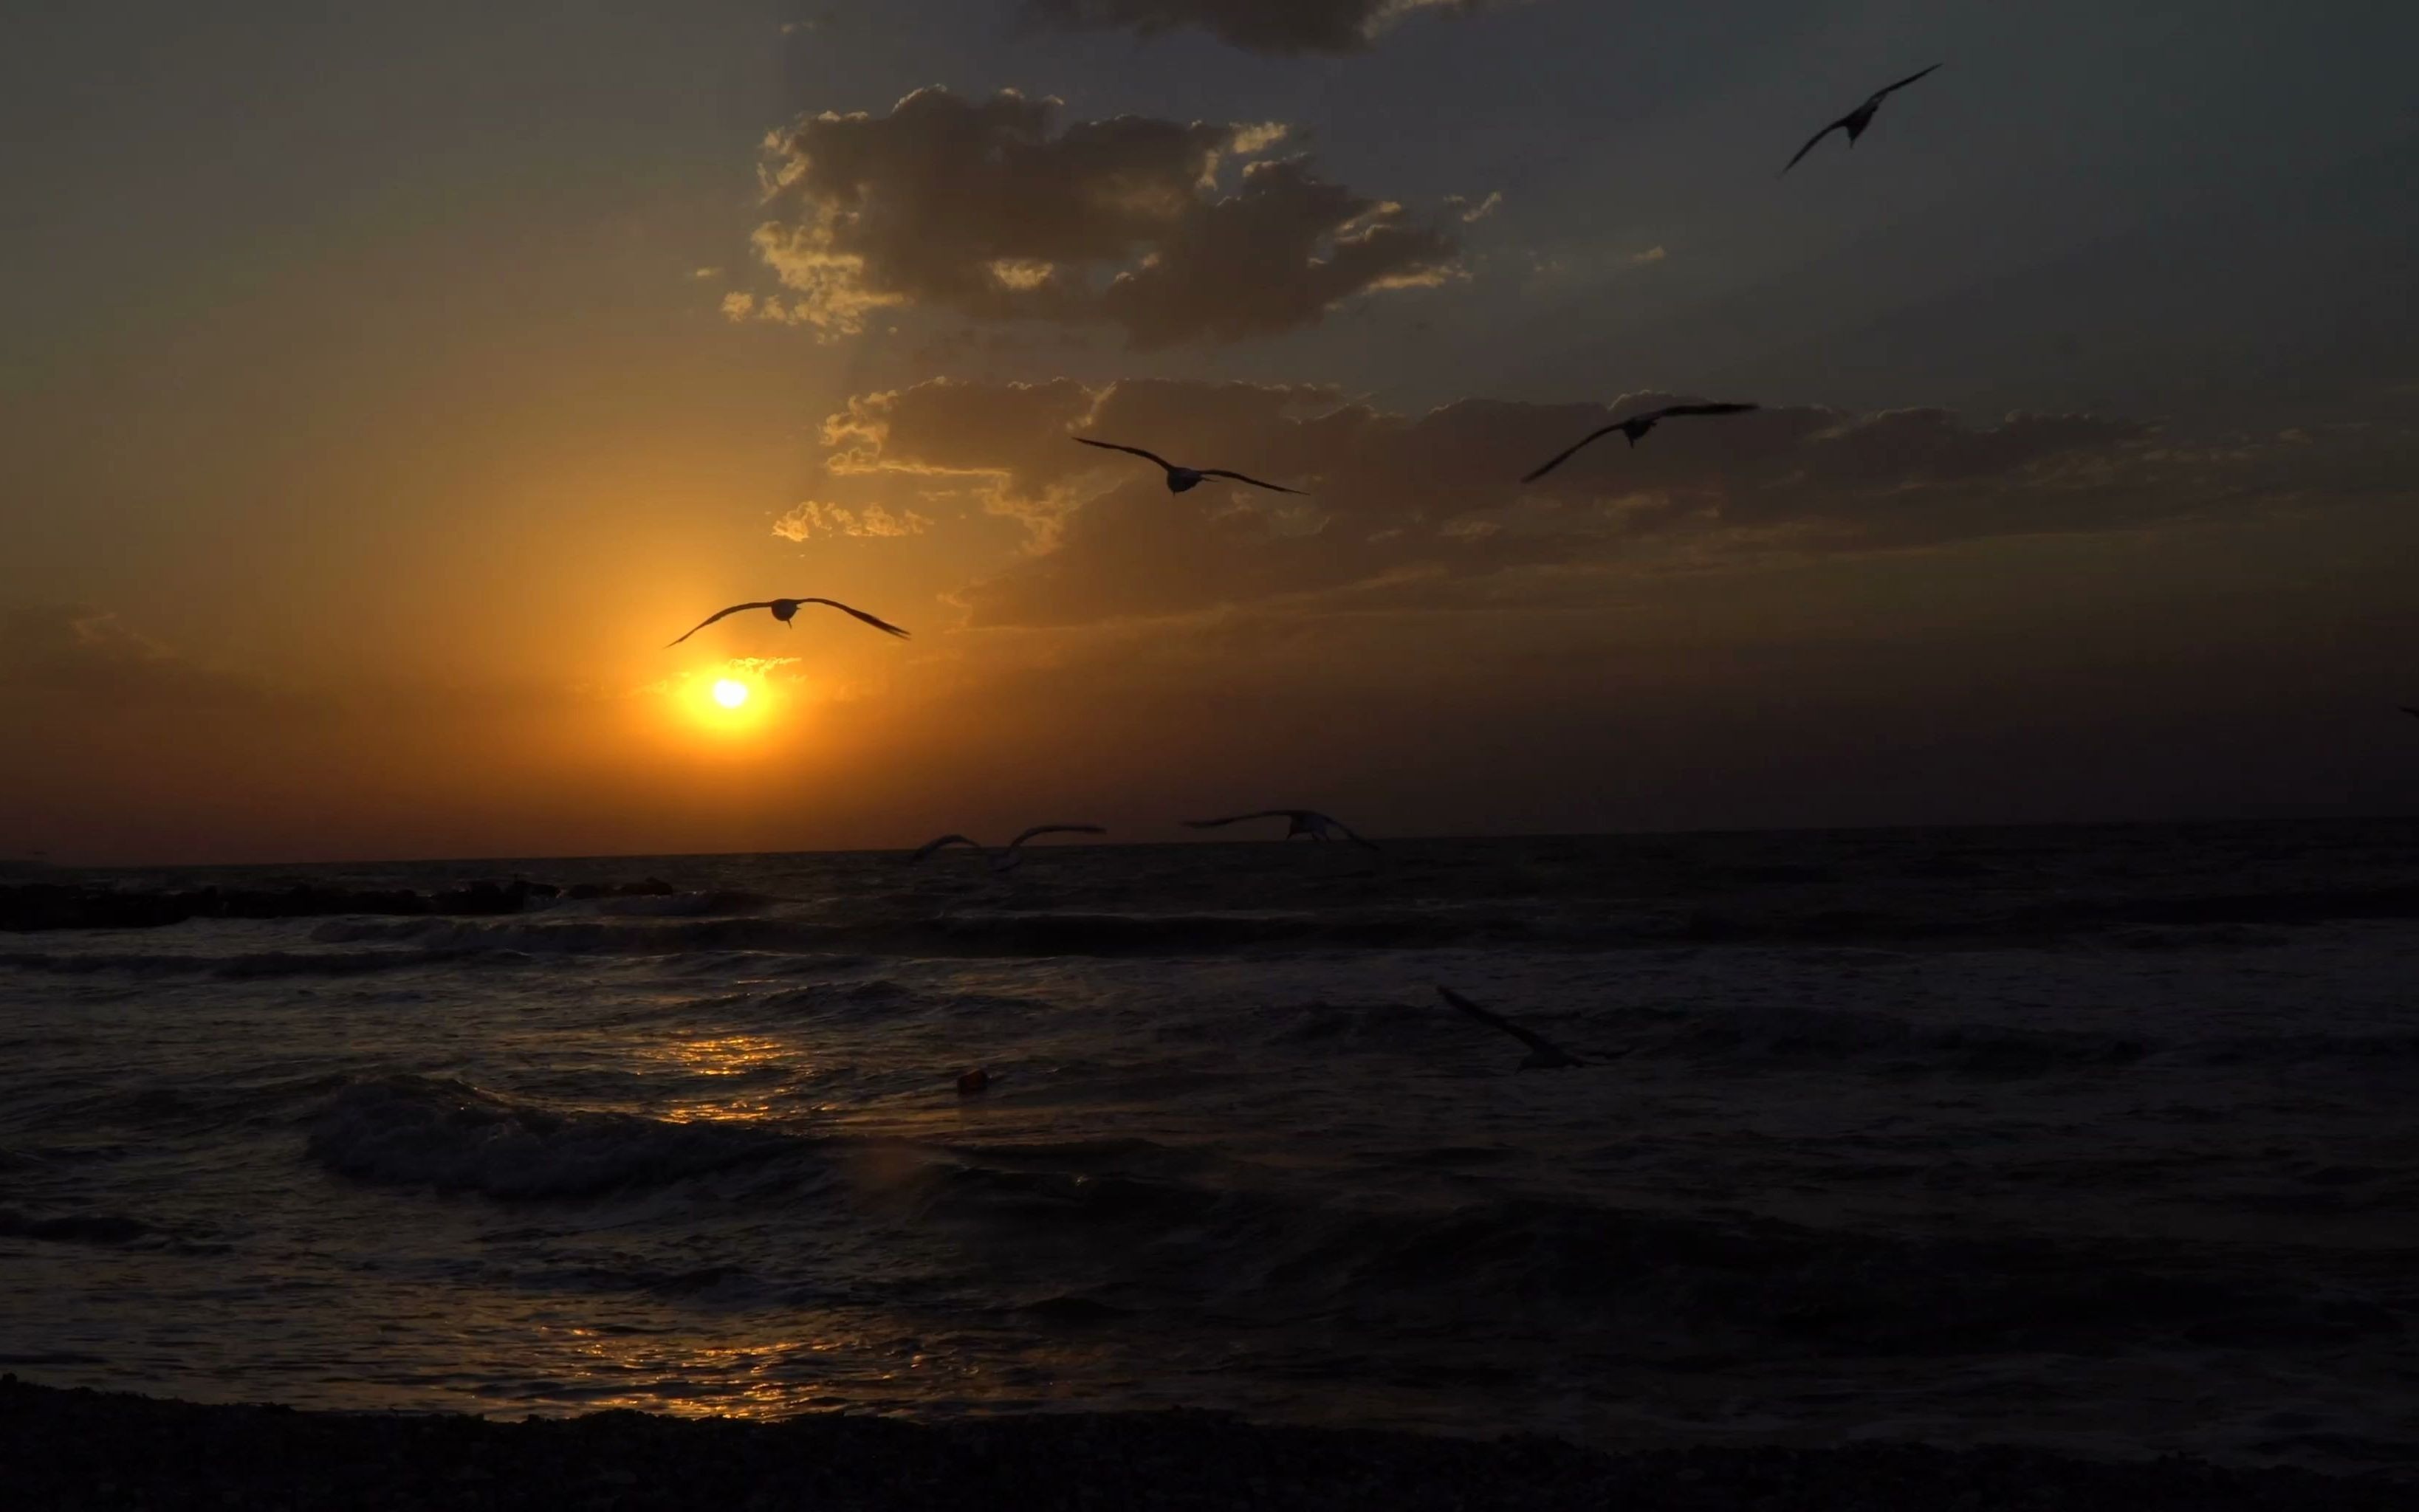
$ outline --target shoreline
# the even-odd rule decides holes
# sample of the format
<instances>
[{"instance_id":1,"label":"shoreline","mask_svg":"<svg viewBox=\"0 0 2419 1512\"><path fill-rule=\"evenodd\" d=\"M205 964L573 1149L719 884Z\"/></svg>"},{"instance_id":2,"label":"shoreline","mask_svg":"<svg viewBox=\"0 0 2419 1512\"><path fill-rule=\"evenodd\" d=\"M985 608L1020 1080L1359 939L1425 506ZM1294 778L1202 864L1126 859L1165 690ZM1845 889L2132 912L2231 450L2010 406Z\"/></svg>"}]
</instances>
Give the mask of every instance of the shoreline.
<instances>
[{"instance_id":1,"label":"shoreline","mask_svg":"<svg viewBox=\"0 0 2419 1512\"><path fill-rule=\"evenodd\" d=\"M2119 1508L2132 1512L2327 1507L2332 1512L2384 1512L2411 1504L2411 1483L2283 1468L2231 1468L2182 1458L2110 1461L2013 1446L1949 1447L1883 1440L1812 1449L1762 1445L1596 1451L1545 1438L1463 1439L1387 1430L1267 1426L1206 1412L1017 1414L933 1423L834 1412L767 1421L673 1418L619 1410L569 1418L497 1419L448 1413L336 1412L267 1405L205 1405L124 1393L45 1386L0 1376L0 1475L16 1505L54 1509L116 1507L580 1508L913 1508L990 1504L1019 1507L1621 1508L1626 1512L1858 1512L1870 1508Z\"/></svg>"}]
</instances>

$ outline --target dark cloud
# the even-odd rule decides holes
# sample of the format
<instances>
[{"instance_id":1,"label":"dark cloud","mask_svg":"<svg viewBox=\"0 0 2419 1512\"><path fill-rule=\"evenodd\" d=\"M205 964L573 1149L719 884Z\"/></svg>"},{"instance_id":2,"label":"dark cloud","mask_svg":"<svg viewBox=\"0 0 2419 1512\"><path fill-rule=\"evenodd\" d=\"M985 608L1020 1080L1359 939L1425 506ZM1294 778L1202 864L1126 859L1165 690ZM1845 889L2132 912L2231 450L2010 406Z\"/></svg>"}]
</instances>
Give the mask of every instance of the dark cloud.
<instances>
[{"instance_id":1,"label":"dark cloud","mask_svg":"<svg viewBox=\"0 0 2419 1512\"><path fill-rule=\"evenodd\" d=\"M786 292L767 298L734 292L724 306L735 317L808 324L828 332L859 330L871 312L891 306L938 307L978 318L1114 323L1137 348L1200 340L1225 342L1316 324L1329 308L1364 293L1441 283L1459 274L1455 240L1437 224L1320 177L1302 157L1253 161L1223 186L1225 160L1258 157L1284 138L1282 126L1190 124L1134 116L1058 124L1057 102L1006 91L978 101L935 87L910 94L886 116L827 114L804 118L768 141L768 195L786 216L758 227L755 247Z\"/></svg>"},{"instance_id":2,"label":"dark cloud","mask_svg":"<svg viewBox=\"0 0 2419 1512\"><path fill-rule=\"evenodd\" d=\"M115 612L80 606L49 605L19 608L0 617L0 690L11 695L127 708L185 711L261 709L287 702L266 685L244 675L201 665L125 625Z\"/></svg>"},{"instance_id":3,"label":"dark cloud","mask_svg":"<svg viewBox=\"0 0 2419 1512\"><path fill-rule=\"evenodd\" d=\"M1148 38L1187 28L1200 29L1237 48L1268 54L1340 54L1360 50L1395 21L1413 11L1437 10L1462 16L1485 8L1488 0L1025 0L1025 14L1046 23L1072 29L1127 29Z\"/></svg>"},{"instance_id":4,"label":"dark cloud","mask_svg":"<svg viewBox=\"0 0 2419 1512\"><path fill-rule=\"evenodd\" d=\"M1062 379L1033 385L936 381L857 398L825 427L838 472L948 472L983 477L995 507L1038 522L1036 551L964 594L977 624L1073 624L1348 590L1362 600L1415 602L1441 583L1471 584L1506 572L1602 567L1643 558L1701 563L1789 552L1872 551L2013 535L2126 529L2287 495L2306 467L2286 460L2287 441L2214 452L2176 448L2142 423L2084 415L2014 414L1982 424L1931 408L1860 414L1810 406L1780 407L1729 419L1669 422L1635 449L1612 436L1533 486L1514 482L1528 468L1612 417L1684 396L1638 393L1609 405L1458 401L1416 417L1384 412L1327 389L1150 380L1093 389ZM1071 444L1079 431L1311 488L1303 500L1214 485L1171 498L1154 469Z\"/></svg>"}]
</instances>

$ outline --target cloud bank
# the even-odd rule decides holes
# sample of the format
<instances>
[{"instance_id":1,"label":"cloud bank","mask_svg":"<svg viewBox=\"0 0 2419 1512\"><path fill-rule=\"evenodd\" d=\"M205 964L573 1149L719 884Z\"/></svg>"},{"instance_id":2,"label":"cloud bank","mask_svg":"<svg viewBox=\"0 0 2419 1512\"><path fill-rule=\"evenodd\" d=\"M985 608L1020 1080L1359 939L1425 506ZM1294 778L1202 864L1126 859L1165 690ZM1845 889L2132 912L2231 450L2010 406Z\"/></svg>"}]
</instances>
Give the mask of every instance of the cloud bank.
<instances>
[{"instance_id":1,"label":"cloud bank","mask_svg":"<svg viewBox=\"0 0 2419 1512\"><path fill-rule=\"evenodd\" d=\"M754 251L783 289L767 298L734 292L723 307L734 318L804 324L827 336L860 331L877 310L929 307L978 318L1115 325L1137 349L1196 342L1225 343L1312 326L1341 302L1385 290L1437 285L1462 274L1455 239L1439 223L1321 177L1305 156L1266 157L1287 135L1283 125L1188 123L1137 116L1060 123L1058 102L1005 90L980 100L932 86L905 97L886 116L826 113L803 118L765 142L764 184L778 214L754 232Z\"/></svg>"},{"instance_id":2,"label":"cloud bank","mask_svg":"<svg viewBox=\"0 0 2419 1512\"><path fill-rule=\"evenodd\" d=\"M251 677L201 664L126 625L115 611L79 605L34 605L12 609L0 616L0 691L13 696L129 709L261 710L287 702L269 686Z\"/></svg>"},{"instance_id":3,"label":"cloud bank","mask_svg":"<svg viewBox=\"0 0 2419 1512\"><path fill-rule=\"evenodd\" d=\"M1201 30L1236 48L1265 54L1345 54L1363 50L1396 22L1416 11L1436 11L1463 17L1487 8L1487 0L1025 0L1025 14L1035 21L1067 29L1130 30L1145 38L1185 29Z\"/></svg>"},{"instance_id":4,"label":"cloud bank","mask_svg":"<svg viewBox=\"0 0 2419 1512\"><path fill-rule=\"evenodd\" d=\"M809 501L801 502L774 522L773 534L799 544L819 536L844 536L861 538L895 538L924 533L931 522L924 517L910 510L894 511L878 502L857 509Z\"/></svg>"},{"instance_id":5,"label":"cloud bank","mask_svg":"<svg viewBox=\"0 0 2419 1512\"><path fill-rule=\"evenodd\" d=\"M1152 380L1092 387L1064 378L1031 384L937 380L855 398L824 426L830 472L841 479L961 477L996 511L1032 523L1033 549L962 594L976 625L1073 625L1308 595L1404 605L1487 601L1556 575L1651 562L1685 570L1773 556L1903 549L2008 536L2128 530L2288 496L2301 465L2282 457L2283 443L2214 452L2180 449L2142 422L2088 415L2014 414L1979 424L1936 408L1858 413L1809 405L1777 407L1730 419L1668 422L1634 449L1610 437L1534 486L1515 482L1524 471L1613 417L1690 396L1639 392L1607 405L1461 400L1416 416L1387 412L1319 387ZM1078 432L1151 448L1183 462L1225 467L1312 490L1305 500L1216 485L1171 498L1154 468L1071 443Z\"/></svg>"}]
</instances>

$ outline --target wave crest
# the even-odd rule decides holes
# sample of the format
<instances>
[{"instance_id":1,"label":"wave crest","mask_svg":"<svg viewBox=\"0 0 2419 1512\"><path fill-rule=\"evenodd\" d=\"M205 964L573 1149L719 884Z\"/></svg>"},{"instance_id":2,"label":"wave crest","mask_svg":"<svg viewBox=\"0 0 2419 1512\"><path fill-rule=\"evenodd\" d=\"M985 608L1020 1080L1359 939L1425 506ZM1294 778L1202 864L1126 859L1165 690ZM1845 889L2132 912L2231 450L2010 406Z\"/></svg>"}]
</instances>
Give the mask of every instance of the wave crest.
<instances>
[{"instance_id":1,"label":"wave crest","mask_svg":"<svg viewBox=\"0 0 2419 1512\"><path fill-rule=\"evenodd\" d=\"M670 1122L614 1112L553 1110L507 1101L455 1080L401 1075L347 1086L316 1121L309 1136L309 1154L323 1166L350 1178L382 1184L421 1185L514 1199L589 1196L626 1188L654 1187L768 1158L799 1147L796 1137L763 1128L709 1122Z\"/></svg>"}]
</instances>

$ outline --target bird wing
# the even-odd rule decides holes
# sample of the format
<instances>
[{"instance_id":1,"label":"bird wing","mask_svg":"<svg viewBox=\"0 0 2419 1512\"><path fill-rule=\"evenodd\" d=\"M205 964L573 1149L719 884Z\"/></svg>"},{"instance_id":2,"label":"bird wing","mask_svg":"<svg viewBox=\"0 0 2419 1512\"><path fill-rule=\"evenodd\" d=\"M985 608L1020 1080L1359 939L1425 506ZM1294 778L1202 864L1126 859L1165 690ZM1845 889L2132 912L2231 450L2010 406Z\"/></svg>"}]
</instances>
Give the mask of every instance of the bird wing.
<instances>
[{"instance_id":1,"label":"bird wing","mask_svg":"<svg viewBox=\"0 0 2419 1512\"><path fill-rule=\"evenodd\" d=\"M1232 471L1217 469L1201 470L1201 476L1226 478L1243 482L1261 488L1292 495L1302 495L1302 491L1270 483Z\"/></svg>"},{"instance_id":2,"label":"bird wing","mask_svg":"<svg viewBox=\"0 0 2419 1512\"><path fill-rule=\"evenodd\" d=\"M794 600L801 604L818 604L834 608L873 627L899 638L909 638L909 632L875 616L840 602L826 598L802 596Z\"/></svg>"},{"instance_id":3,"label":"bird wing","mask_svg":"<svg viewBox=\"0 0 2419 1512\"><path fill-rule=\"evenodd\" d=\"M761 601L732 606L716 612L668 645L667 649L681 643L701 629L731 614L751 609L771 608L774 601Z\"/></svg>"},{"instance_id":4,"label":"bird wing","mask_svg":"<svg viewBox=\"0 0 2419 1512\"><path fill-rule=\"evenodd\" d=\"M1209 820L1181 822L1188 827L1203 828L1215 827L1256 819L1283 817L1291 820L1302 810L1276 810L1256 811Z\"/></svg>"},{"instance_id":5,"label":"bird wing","mask_svg":"<svg viewBox=\"0 0 2419 1512\"><path fill-rule=\"evenodd\" d=\"M1072 437L1079 444L1120 452L1146 458L1165 469L1173 469L1174 465L1155 454L1144 449L1079 437Z\"/></svg>"},{"instance_id":6,"label":"bird wing","mask_svg":"<svg viewBox=\"0 0 2419 1512\"><path fill-rule=\"evenodd\" d=\"M1484 1009L1448 989L1440 986L1436 989L1446 1003L1459 1011L1520 1041L1539 1053L1562 1057L1575 1063L1579 1058L1542 1037L1501 1015Z\"/></svg>"},{"instance_id":7,"label":"bird wing","mask_svg":"<svg viewBox=\"0 0 2419 1512\"><path fill-rule=\"evenodd\" d=\"M1780 172L1784 175L1793 168L1818 144L1833 131L1844 129L1846 122L1843 118L1827 125L1809 139Z\"/></svg>"},{"instance_id":8,"label":"bird wing","mask_svg":"<svg viewBox=\"0 0 2419 1512\"><path fill-rule=\"evenodd\" d=\"M1943 65L1935 64L1876 91L1869 100L1868 104L1877 103L1888 95L1916 82Z\"/></svg>"},{"instance_id":9,"label":"bird wing","mask_svg":"<svg viewBox=\"0 0 2419 1512\"><path fill-rule=\"evenodd\" d=\"M1724 415L1756 410L1760 406L1750 403L1701 403L1671 406L1658 412L1658 417L1703 415Z\"/></svg>"},{"instance_id":10,"label":"bird wing","mask_svg":"<svg viewBox=\"0 0 2419 1512\"><path fill-rule=\"evenodd\" d=\"M1091 825L1061 824L1033 825L1018 835L1009 843L1008 849L1014 850L1029 840L1039 836L1055 833L1078 833L1103 834L1107 832L1104 827Z\"/></svg>"},{"instance_id":11,"label":"bird wing","mask_svg":"<svg viewBox=\"0 0 2419 1512\"><path fill-rule=\"evenodd\" d=\"M2419 707L2408 706L2400 706L2403 712L2415 717L2419 717Z\"/></svg>"},{"instance_id":12,"label":"bird wing","mask_svg":"<svg viewBox=\"0 0 2419 1512\"><path fill-rule=\"evenodd\" d=\"M1520 481L1524 484L1538 480L1595 440L1624 427L1627 420L1610 424L1591 433L1525 475Z\"/></svg>"},{"instance_id":13,"label":"bird wing","mask_svg":"<svg viewBox=\"0 0 2419 1512\"><path fill-rule=\"evenodd\" d=\"M1320 814L1317 816L1342 833L1352 842L1376 852L1380 849L1371 841L1361 836L1349 826L1329 815Z\"/></svg>"},{"instance_id":14,"label":"bird wing","mask_svg":"<svg viewBox=\"0 0 2419 1512\"><path fill-rule=\"evenodd\" d=\"M936 851L951 844L965 844L979 851L985 848L978 842L962 834L951 833L932 840L916 851L910 858L911 863L919 862Z\"/></svg>"}]
</instances>

